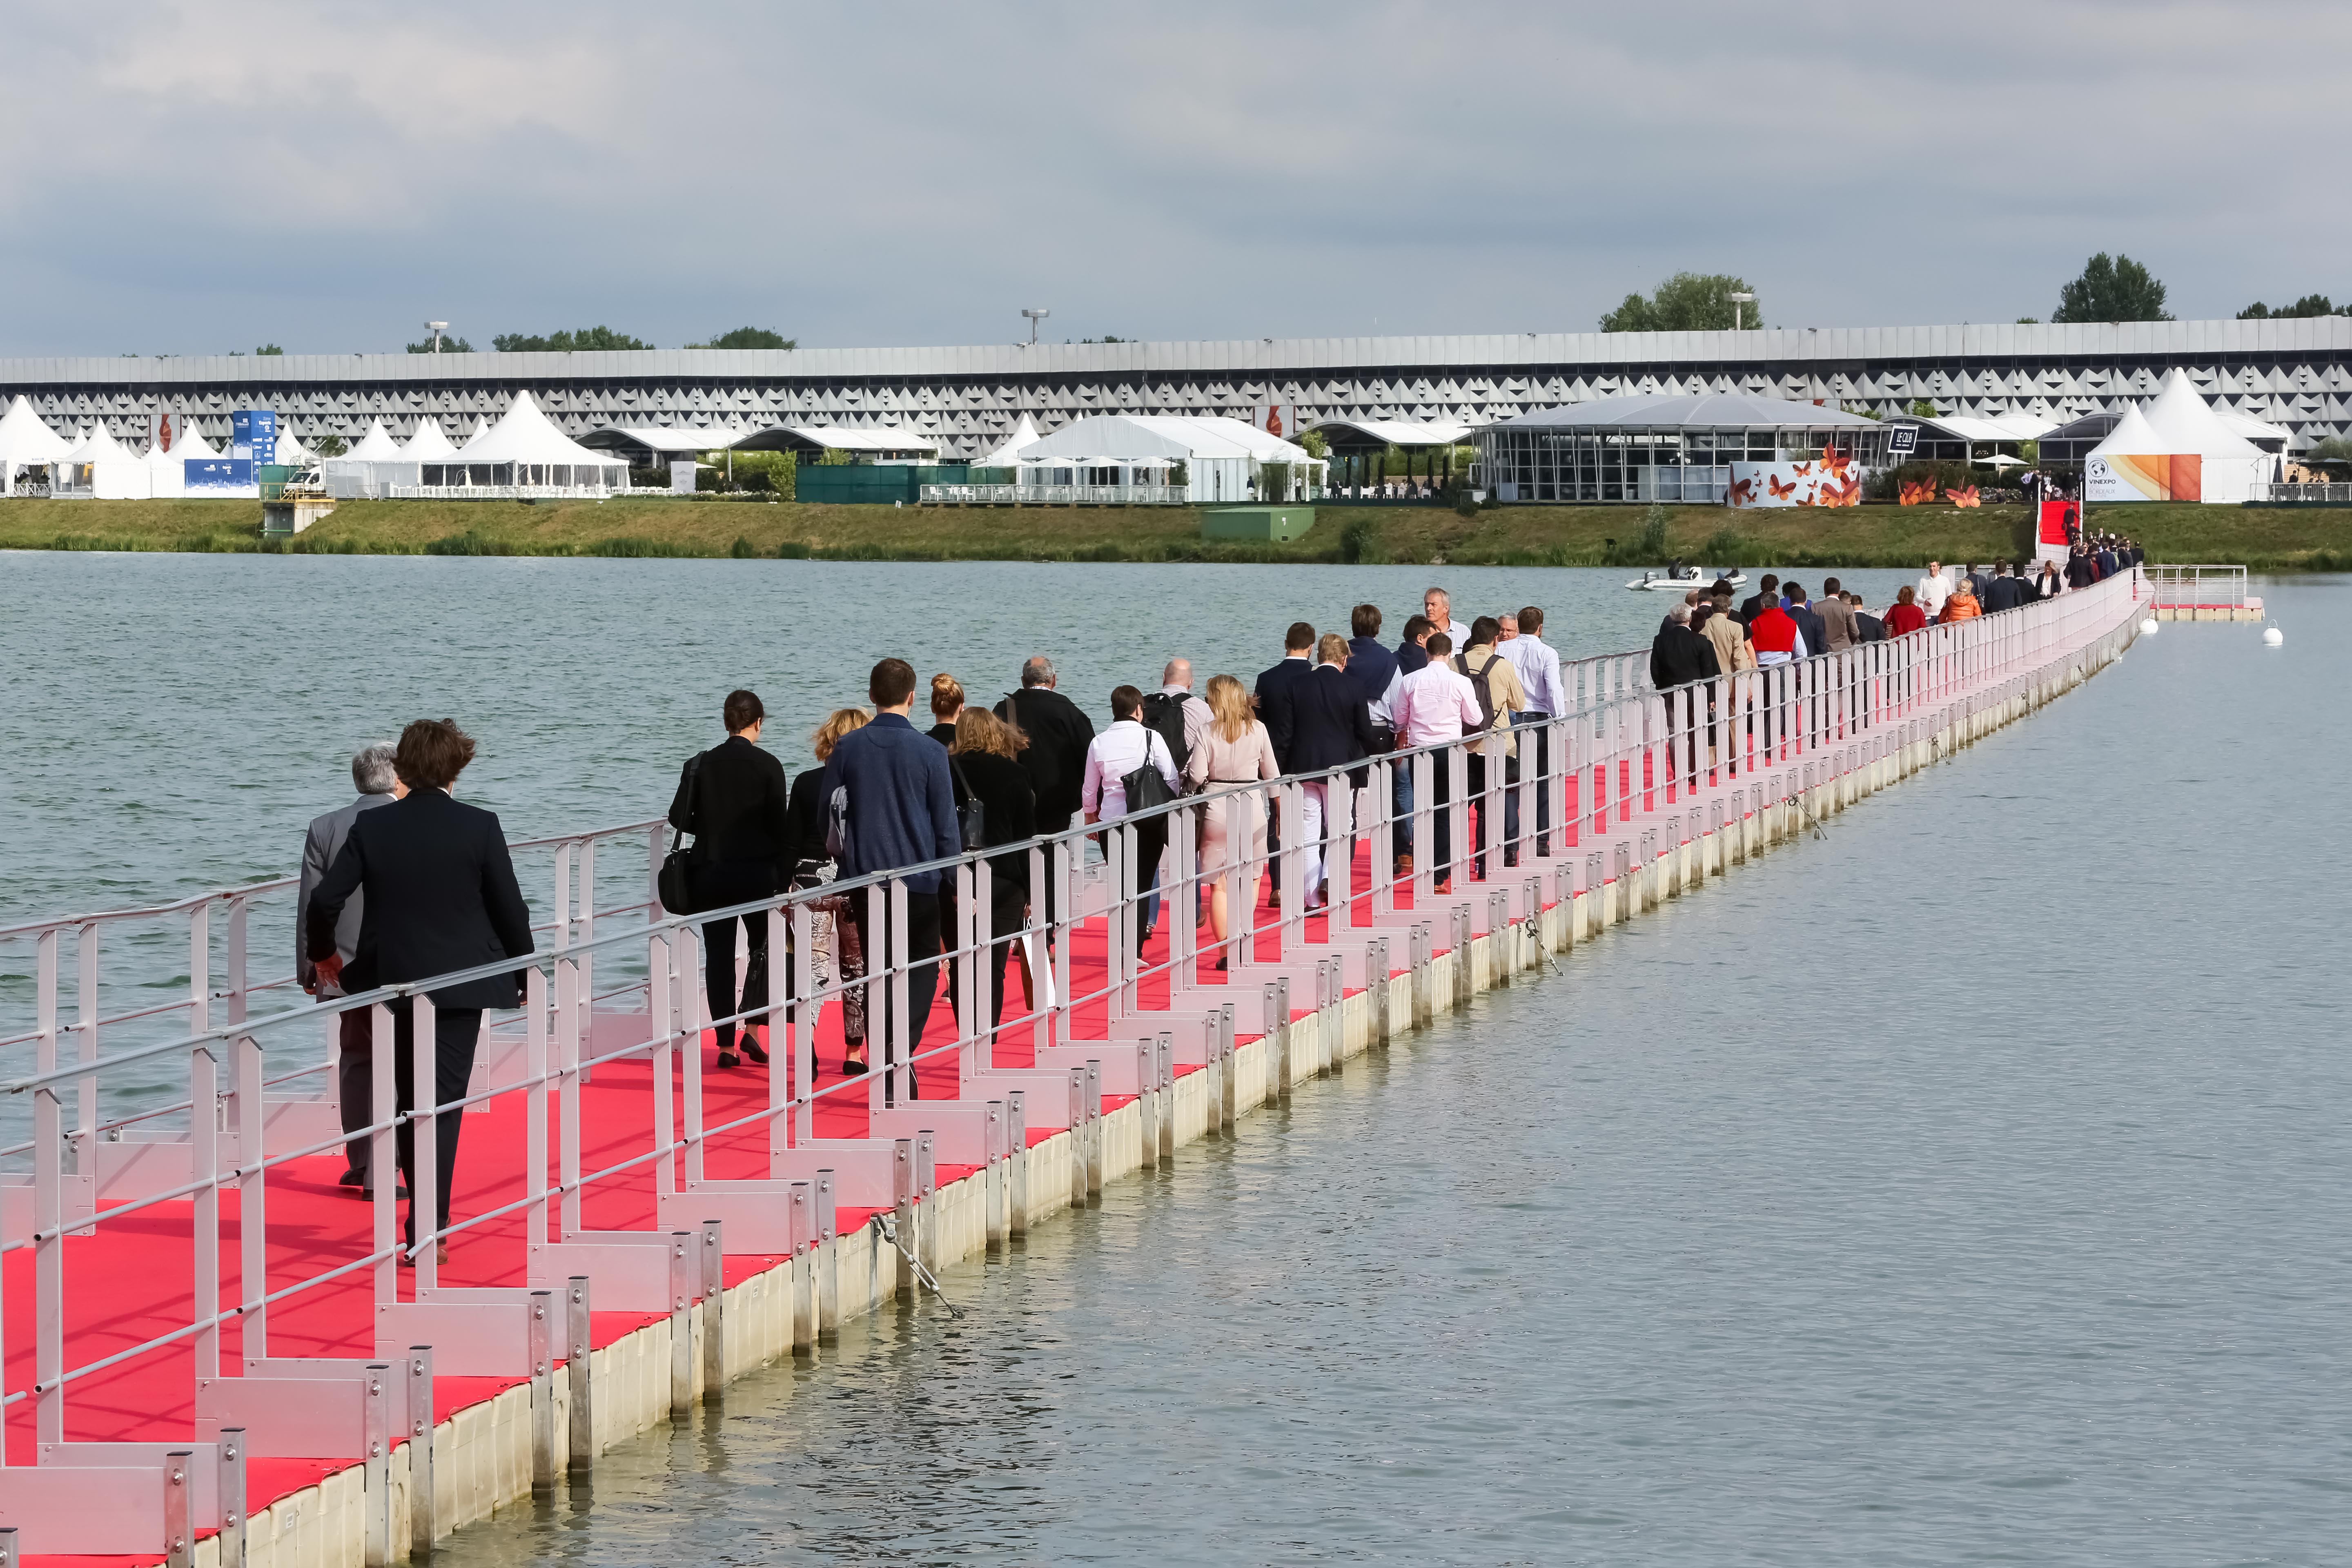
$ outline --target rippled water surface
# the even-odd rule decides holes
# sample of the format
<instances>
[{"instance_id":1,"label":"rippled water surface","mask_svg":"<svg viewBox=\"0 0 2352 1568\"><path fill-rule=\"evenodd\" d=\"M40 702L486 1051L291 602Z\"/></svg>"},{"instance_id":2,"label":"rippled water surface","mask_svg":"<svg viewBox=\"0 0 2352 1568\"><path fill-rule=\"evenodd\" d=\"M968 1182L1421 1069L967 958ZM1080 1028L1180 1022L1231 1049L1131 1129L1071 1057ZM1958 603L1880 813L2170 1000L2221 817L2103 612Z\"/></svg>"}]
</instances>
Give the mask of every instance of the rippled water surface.
<instances>
[{"instance_id":1,"label":"rippled water surface","mask_svg":"<svg viewBox=\"0 0 2352 1568\"><path fill-rule=\"evenodd\" d=\"M605 1455L593 1487L461 1532L442 1563L2336 1563L2352 1540L2352 1079L2343 1008L2347 640L2352 582L2263 584L2289 641L2265 651L2251 626L2168 626L2082 690L1765 858L1348 1070L1035 1233L1013 1257L947 1273L961 1321L931 1305L856 1324L814 1370L761 1373L729 1391L727 1413ZM816 701L880 649L950 641L1005 666L1034 642L1100 646L1079 681L1125 678L1181 629L1210 668L1256 668L1279 621L1373 596L1402 615L1425 571L892 567L730 577L727 563L675 563L724 587L725 626L652 620L662 580L640 563L116 561L58 566L48 593L9 595L9 876L105 867L147 889L278 868L350 740L376 730L342 708L456 710L497 741L478 788L530 829L641 812L719 687L740 678ZM1655 612L1582 574L1493 573L1498 597L1570 602L1578 648L1633 641ZM375 570L410 599L295 603L268 569ZM153 574L132 613L74 605L110 570ZM601 755L592 802L559 812L545 772ZM32 691L84 717L63 730L17 706Z\"/></svg>"}]
</instances>

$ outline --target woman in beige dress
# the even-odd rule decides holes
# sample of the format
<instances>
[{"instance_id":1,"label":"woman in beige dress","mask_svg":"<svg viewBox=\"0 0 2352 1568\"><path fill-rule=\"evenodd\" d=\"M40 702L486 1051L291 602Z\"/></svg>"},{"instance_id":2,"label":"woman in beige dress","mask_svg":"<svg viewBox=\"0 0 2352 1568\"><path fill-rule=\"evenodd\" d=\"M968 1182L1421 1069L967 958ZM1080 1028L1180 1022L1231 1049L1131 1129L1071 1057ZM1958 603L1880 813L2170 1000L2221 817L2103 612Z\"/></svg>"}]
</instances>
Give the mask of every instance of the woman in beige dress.
<instances>
[{"instance_id":1,"label":"woman in beige dress","mask_svg":"<svg viewBox=\"0 0 2352 1568\"><path fill-rule=\"evenodd\" d=\"M1280 776L1267 730L1254 715L1246 690L1234 676L1219 674L1209 679L1205 696L1213 718L1201 742L1189 755L1184 774L1194 792L1207 793L1223 785L1275 779ZM1238 848L1229 846L1229 816L1236 807L1231 798L1206 802L1199 855L1200 874L1210 882L1210 920L1216 942L1223 944L1231 928L1224 871L1237 860L1246 866L1264 859L1266 836L1265 795L1261 792L1238 797L1248 842ZM1216 968L1224 969L1227 962L1221 955Z\"/></svg>"}]
</instances>

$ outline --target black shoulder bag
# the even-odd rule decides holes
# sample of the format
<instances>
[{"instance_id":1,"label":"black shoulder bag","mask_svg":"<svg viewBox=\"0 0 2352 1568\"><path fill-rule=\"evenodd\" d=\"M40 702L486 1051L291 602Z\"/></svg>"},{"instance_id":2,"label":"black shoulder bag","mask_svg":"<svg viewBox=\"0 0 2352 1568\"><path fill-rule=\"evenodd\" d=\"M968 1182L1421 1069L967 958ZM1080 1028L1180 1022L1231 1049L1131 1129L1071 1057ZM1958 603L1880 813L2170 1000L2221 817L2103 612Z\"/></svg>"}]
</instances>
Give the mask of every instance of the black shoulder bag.
<instances>
[{"instance_id":1,"label":"black shoulder bag","mask_svg":"<svg viewBox=\"0 0 2352 1568\"><path fill-rule=\"evenodd\" d=\"M683 915L694 912L689 886L689 861L692 848L680 847L682 838L690 834L698 836L698 771L703 753L697 753L686 765L687 827L674 830L671 846L661 863L656 884L660 903L669 913Z\"/></svg>"},{"instance_id":2,"label":"black shoulder bag","mask_svg":"<svg viewBox=\"0 0 2352 1568\"><path fill-rule=\"evenodd\" d=\"M985 812L984 804L971 786L954 754L950 752L948 759L957 784L965 797L957 808L961 847L968 852L987 847Z\"/></svg>"}]
</instances>

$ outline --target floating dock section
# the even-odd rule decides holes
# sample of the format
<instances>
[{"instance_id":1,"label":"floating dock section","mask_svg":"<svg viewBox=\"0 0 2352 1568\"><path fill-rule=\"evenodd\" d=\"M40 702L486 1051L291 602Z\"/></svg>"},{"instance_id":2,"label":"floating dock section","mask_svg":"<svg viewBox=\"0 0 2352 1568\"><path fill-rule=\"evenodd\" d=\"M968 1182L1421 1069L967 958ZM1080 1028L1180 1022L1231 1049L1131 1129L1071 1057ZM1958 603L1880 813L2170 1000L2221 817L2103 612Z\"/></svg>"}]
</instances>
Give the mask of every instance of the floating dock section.
<instances>
[{"instance_id":1,"label":"floating dock section","mask_svg":"<svg viewBox=\"0 0 2352 1568\"><path fill-rule=\"evenodd\" d=\"M393 1201L340 1187L344 1133L320 1047L343 1009L369 1018L377 1107L393 1104L388 996L316 1005L251 973L247 950L281 952L290 932L289 879L225 890L162 909L80 916L0 932L37 1000L32 1031L8 1037L11 1173L0 1179L6 1404L0 1540L20 1563L76 1554L218 1568L385 1564L594 1468L600 1453L709 1400L751 1369L822 1358L845 1321L919 1297L940 1269L988 1255L1194 1140L1245 1136L1253 1114L1496 987L1537 982L1559 956L1745 865L2061 696L2125 651L2150 605L2137 572L2038 605L1671 693L1648 689L1643 653L1576 662L1566 673L1577 712L1517 734L1518 779L1487 742L1485 793L1471 792L1459 747L1368 762L1351 836L1335 828L1328 909L1262 901L1260 864L1198 871L1202 813L1282 815L1281 886L1306 886L1298 779L1172 807L1159 931L1136 942L1137 870L1158 860L1129 822L1091 868L1078 834L1029 844L1031 923L1020 932L1034 1005L1009 980L1005 1026L985 1025L986 867L956 863L958 964L910 1071L841 1073L843 977L815 974L821 914L805 893L758 907L793 1004L768 1026L769 1067L716 1068L695 922L663 916L647 893L662 831L650 822L515 847L545 920L520 1009L489 1016L467 1102L415 1122L424 1174L444 1124L463 1125L448 1262L427 1245L402 1257ZM1220 881L1252 929L1217 947L1181 917L1198 888ZM877 1058L909 977L903 967L874 974ZM857 889L885 928L904 913L904 886L885 878ZM389 1169L396 1119L385 1112L361 1133ZM1391 769L1413 771L1415 811L1391 816ZM1391 874L1399 835L1415 855L1410 875ZM1516 852L1506 829L1509 792L1521 803Z\"/></svg>"}]
</instances>

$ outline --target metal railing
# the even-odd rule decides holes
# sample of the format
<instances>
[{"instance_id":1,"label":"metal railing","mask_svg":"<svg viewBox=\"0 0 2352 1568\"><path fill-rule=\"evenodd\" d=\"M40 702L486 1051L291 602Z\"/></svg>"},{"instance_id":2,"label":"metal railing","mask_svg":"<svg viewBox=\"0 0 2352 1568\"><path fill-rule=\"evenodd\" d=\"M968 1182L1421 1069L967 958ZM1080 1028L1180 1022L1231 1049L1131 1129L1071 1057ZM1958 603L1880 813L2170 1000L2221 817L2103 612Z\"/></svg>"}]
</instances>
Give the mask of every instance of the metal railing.
<instances>
[{"instance_id":1,"label":"metal railing","mask_svg":"<svg viewBox=\"0 0 2352 1568\"><path fill-rule=\"evenodd\" d=\"M1151 486L1139 485L1101 486L1000 483L996 484L924 484L919 487L919 501L924 504L1186 505L1191 499L1189 485Z\"/></svg>"},{"instance_id":2,"label":"metal railing","mask_svg":"<svg viewBox=\"0 0 2352 1568\"><path fill-rule=\"evenodd\" d=\"M155 907L32 922L0 932L0 951L29 951L34 1027L0 1042L32 1058L0 1084L6 1104L27 1108L29 1167L8 1184L7 1291L33 1294L31 1375L10 1367L0 1405L33 1405L38 1465L0 1466L0 1515L34 1552L151 1551L147 1511L94 1510L60 1475L150 1488L162 1462L227 1463L198 1438L239 1430L242 1453L285 1453L296 1415L313 1443L349 1380L420 1345L442 1375L550 1376L542 1292L569 1288L604 1310L682 1312L707 1289L678 1272L693 1231L740 1251L803 1260L833 1242L840 1209L917 1211L942 1163L1001 1172L1039 1133L1096 1128L1108 1097L1138 1097L1169 1128L1178 1072L1204 1070L1230 1116L1234 1040L1288 1028L1296 999L1320 1008L1394 973L1392 942L1422 959L1624 878L1716 828L1927 740L2127 641L2146 590L2130 574L2024 608L1660 692L1647 688L1642 652L1564 664L1571 710L1515 730L1406 749L1316 774L1234 784L1114 821L679 918L653 905L661 827L646 822L516 847L550 849L554 912L546 949L463 972L313 1004L247 973L254 910L293 887L283 878ZM399 1104L394 1043L406 1036L412 1083L436 1081L434 990L504 973L520 975L520 1005L484 1015L467 1093L415 1112ZM194 1429L163 1417L149 1445L77 1443L68 1391L141 1362L147 1376L195 1378ZM273 1187L364 1135L375 1177L364 1220L340 1234L303 1214L270 1276ZM100 932L139 921L184 931L186 991L110 1013L100 969ZM347 1131L331 1098L272 1093L353 1012L373 1041L368 1121ZM376 1337L337 1358L273 1359L271 1321L338 1289L366 1291ZM764 930L772 994L714 1016L704 984L705 929L747 917ZM469 1190L510 1192L437 1226L437 1142L476 1110L520 1123L466 1141ZM705 1040L715 1024L766 1026L765 1094L712 1096ZM184 1130L155 1133L101 1090L167 1080L184 1087ZM653 1229L597 1229L587 1200L616 1187L652 1191ZM399 1241L390 1173L404 1136L414 1142L415 1241ZM452 1240L469 1248L469 1272L520 1283L445 1291L437 1250ZM826 1079L818 1050L845 1047L857 1017L870 1070ZM135 1250L142 1268L67 1269L67 1245ZM624 845L623 895L603 902L593 858L599 842ZM993 878L1009 869L1026 883L1016 917L997 930ZM1029 999L992 1004L996 977L1019 955ZM940 977L949 1027L928 1038L918 1022ZM227 973L218 990L211 911L227 906ZM390 1444L354 1428L347 1449L374 1465ZM186 1409L182 1393L148 1387L135 1408ZM820 979L821 926L832 922L842 953ZM1148 948L1142 927L1157 901L1168 940ZM1286 897L1260 912L1255 890L1270 874ZM944 942L932 953L918 940L937 912ZM126 1042L136 1019L169 1021ZM369 1508L389 1508L371 1471Z\"/></svg>"},{"instance_id":3,"label":"metal railing","mask_svg":"<svg viewBox=\"0 0 2352 1568\"><path fill-rule=\"evenodd\" d=\"M2274 482L2259 487L2263 492L2258 499L2282 503L2300 503L2352 504L2352 483L2334 482L2302 483Z\"/></svg>"},{"instance_id":4,"label":"metal railing","mask_svg":"<svg viewBox=\"0 0 2352 1568\"><path fill-rule=\"evenodd\" d=\"M2220 564L2148 564L2142 567L2155 608L2182 610L2243 610L2249 606L2249 577L2246 566Z\"/></svg>"},{"instance_id":5,"label":"metal railing","mask_svg":"<svg viewBox=\"0 0 2352 1568\"><path fill-rule=\"evenodd\" d=\"M454 500L604 499L629 491L603 486L508 485L428 486L414 485L386 485L380 487L385 500Z\"/></svg>"}]
</instances>

